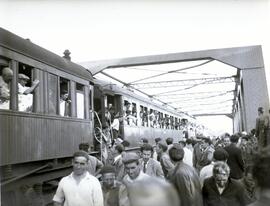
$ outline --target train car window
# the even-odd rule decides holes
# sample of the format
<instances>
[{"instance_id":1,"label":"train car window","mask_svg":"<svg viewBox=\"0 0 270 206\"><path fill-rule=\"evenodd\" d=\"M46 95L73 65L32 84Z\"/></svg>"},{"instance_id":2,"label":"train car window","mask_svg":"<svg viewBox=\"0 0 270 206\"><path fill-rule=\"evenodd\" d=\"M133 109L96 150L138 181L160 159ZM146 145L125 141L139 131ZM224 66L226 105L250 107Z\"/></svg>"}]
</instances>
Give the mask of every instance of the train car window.
<instances>
[{"instance_id":1,"label":"train car window","mask_svg":"<svg viewBox=\"0 0 270 206\"><path fill-rule=\"evenodd\" d=\"M28 65L21 63L19 63L18 78L18 107L19 111L28 112L33 112L33 95L36 89L39 85L39 80L37 79L34 80L33 78L33 74L34 68Z\"/></svg>"},{"instance_id":2,"label":"train car window","mask_svg":"<svg viewBox=\"0 0 270 206\"><path fill-rule=\"evenodd\" d=\"M150 127L154 128L154 123L155 119L154 110L152 109L150 109L149 117Z\"/></svg>"},{"instance_id":3,"label":"train car window","mask_svg":"<svg viewBox=\"0 0 270 206\"><path fill-rule=\"evenodd\" d=\"M77 83L76 86L76 101L77 113L77 117L82 119L85 118L84 111L85 106L84 103L85 105L84 96L84 86L80 84Z\"/></svg>"},{"instance_id":4,"label":"train car window","mask_svg":"<svg viewBox=\"0 0 270 206\"><path fill-rule=\"evenodd\" d=\"M174 126L174 117L172 116L170 116L170 129L175 129Z\"/></svg>"},{"instance_id":5,"label":"train car window","mask_svg":"<svg viewBox=\"0 0 270 206\"><path fill-rule=\"evenodd\" d=\"M160 128L164 128L164 117L162 112L160 112L159 122Z\"/></svg>"},{"instance_id":6,"label":"train car window","mask_svg":"<svg viewBox=\"0 0 270 206\"><path fill-rule=\"evenodd\" d=\"M9 66L7 61L4 58L3 60L0 56L0 109L10 110L10 92L11 82L13 78L13 72Z\"/></svg>"},{"instance_id":7,"label":"train car window","mask_svg":"<svg viewBox=\"0 0 270 206\"><path fill-rule=\"evenodd\" d=\"M178 122L178 118L175 117L175 129L178 130L179 129L178 126L179 128Z\"/></svg>"},{"instance_id":8,"label":"train car window","mask_svg":"<svg viewBox=\"0 0 270 206\"><path fill-rule=\"evenodd\" d=\"M143 118L144 126L147 127L148 127L148 108L146 107L144 107Z\"/></svg>"},{"instance_id":9,"label":"train car window","mask_svg":"<svg viewBox=\"0 0 270 206\"><path fill-rule=\"evenodd\" d=\"M71 106L70 89L70 81L66 79L62 78L60 78L60 94L59 111L59 115L61 116L65 116L70 117L71 115Z\"/></svg>"},{"instance_id":10,"label":"train car window","mask_svg":"<svg viewBox=\"0 0 270 206\"><path fill-rule=\"evenodd\" d=\"M55 75L49 73L48 76L48 103L49 101L48 109L49 107L48 112L50 114L56 114L57 112L57 107L58 91L57 93L58 87L58 77Z\"/></svg>"},{"instance_id":11,"label":"train car window","mask_svg":"<svg viewBox=\"0 0 270 206\"><path fill-rule=\"evenodd\" d=\"M138 125L137 112L137 107L136 103L132 103L132 123L137 126Z\"/></svg>"},{"instance_id":12,"label":"train car window","mask_svg":"<svg viewBox=\"0 0 270 206\"><path fill-rule=\"evenodd\" d=\"M165 127L166 129L170 129L170 122L169 115L165 114Z\"/></svg>"}]
</instances>

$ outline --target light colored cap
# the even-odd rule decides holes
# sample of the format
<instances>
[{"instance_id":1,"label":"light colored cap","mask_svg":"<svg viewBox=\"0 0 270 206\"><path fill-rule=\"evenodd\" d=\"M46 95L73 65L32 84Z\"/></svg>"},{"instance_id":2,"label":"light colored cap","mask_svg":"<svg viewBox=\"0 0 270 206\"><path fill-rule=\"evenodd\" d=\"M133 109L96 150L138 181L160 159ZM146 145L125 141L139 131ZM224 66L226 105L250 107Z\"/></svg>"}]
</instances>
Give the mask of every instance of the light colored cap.
<instances>
[{"instance_id":1,"label":"light colored cap","mask_svg":"<svg viewBox=\"0 0 270 206\"><path fill-rule=\"evenodd\" d=\"M20 73L19 75L18 73L18 78L20 79L24 79L28 81L29 79L30 81L30 78L24 74Z\"/></svg>"}]
</instances>

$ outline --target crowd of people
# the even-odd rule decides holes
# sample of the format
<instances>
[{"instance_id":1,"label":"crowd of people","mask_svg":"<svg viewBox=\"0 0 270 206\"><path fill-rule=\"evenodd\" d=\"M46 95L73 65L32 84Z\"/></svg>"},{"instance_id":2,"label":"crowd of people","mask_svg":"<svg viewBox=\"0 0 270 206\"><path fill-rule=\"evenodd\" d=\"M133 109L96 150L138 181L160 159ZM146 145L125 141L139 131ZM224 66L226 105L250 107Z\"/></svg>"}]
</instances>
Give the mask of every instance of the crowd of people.
<instances>
[{"instance_id":1,"label":"crowd of people","mask_svg":"<svg viewBox=\"0 0 270 206\"><path fill-rule=\"evenodd\" d=\"M270 169L270 146L260 145L256 130L248 134L244 132L231 135L227 134L215 139L202 136L195 139L184 138L177 142L171 138L164 139L156 137L154 145L149 144L147 139L143 139L139 152L127 152L125 148L129 145L127 141L115 141L110 150L108 161L102 162L89 154L89 145L83 142L79 147L79 151L74 154L73 161L73 172L61 180L53 199L55 205L67 205L120 206L162 206L166 205L175 206L214 206L219 205L242 206L246 205L259 206L269 205L270 197L270 179L269 175Z\"/></svg>"}]
</instances>

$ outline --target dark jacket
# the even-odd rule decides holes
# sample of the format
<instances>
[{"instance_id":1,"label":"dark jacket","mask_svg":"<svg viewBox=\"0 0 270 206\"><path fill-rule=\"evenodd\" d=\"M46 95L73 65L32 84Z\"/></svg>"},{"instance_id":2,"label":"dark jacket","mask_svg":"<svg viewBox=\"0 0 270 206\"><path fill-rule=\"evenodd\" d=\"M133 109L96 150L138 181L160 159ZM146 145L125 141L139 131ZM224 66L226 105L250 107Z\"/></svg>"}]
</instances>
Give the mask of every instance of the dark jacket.
<instances>
[{"instance_id":1,"label":"dark jacket","mask_svg":"<svg viewBox=\"0 0 270 206\"><path fill-rule=\"evenodd\" d=\"M230 144L230 145L225 147L224 149L228 152L229 156L227 162L227 163L229 166L231 171L230 172L230 177L236 179L240 179L243 177L244 167L244 163L242 155L241 149L235 146L237 145L233 144Z\"/></svg>"},{"instance_id":2,"label":"dark jacket","mask_svg":"<svg viewBox=\"0 0 270 206\"><path fill-rule=\"evenodd\" d=\"M168 178L170 182L174 185L181 201L181 206L202 206L203 204L200 181L196 171L194 168L186 164L181 161L181 162L177 163L174 170L170 172L169 173Z\"/></svg>"},{"instance_id":3,"label":"dark jacket","mask_svg":"<svg viewBox=\"0 0 270 206\"><path fill-rule=\"evenodd\" d=\"M214 177L209 177L211 178L207 178L204 182L204 185L202 191L204 203L204 206L242 206L246 205L245 196L245 192L243 187L241 184L234 180L229 179L225 188L221 195L218 190L215 182Z\"/></svg>"}]
</instances>

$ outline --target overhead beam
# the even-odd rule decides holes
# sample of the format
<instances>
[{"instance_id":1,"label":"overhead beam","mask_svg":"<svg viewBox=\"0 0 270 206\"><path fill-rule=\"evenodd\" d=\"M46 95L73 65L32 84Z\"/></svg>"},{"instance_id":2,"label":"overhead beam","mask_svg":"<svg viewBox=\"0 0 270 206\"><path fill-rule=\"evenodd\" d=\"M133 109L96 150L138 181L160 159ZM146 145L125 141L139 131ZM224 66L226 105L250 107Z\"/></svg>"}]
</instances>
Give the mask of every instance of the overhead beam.
<instances>
[{"instance_id":1,"label":"overhead beam","mask_svg":"<svg viewBox=\"0 0 270 206\"><path fill-rule=\"evenodd\" d=\"M194 114L192 115L196 117L203 116L226 116L230 118L232 118L232 114L230 113L202 113L198 114Z\"/></svg>"},{"instance_id":2,"label":"overhead beam","mask_svg":"<svg viewBox=\"0 0 270 206\"><path fill-rule=\"evenodd\" d=\"M129 84L139 89L156 88L161 88L168 87L183 86L198 85L205 84L209 84L228 83L234 83L236 80L234 76L230 76L228 77L223 77L205 78L191 79L181 80L163 81L155 82L139 83L135 83Z\"/></svg>"}]
</instances>

